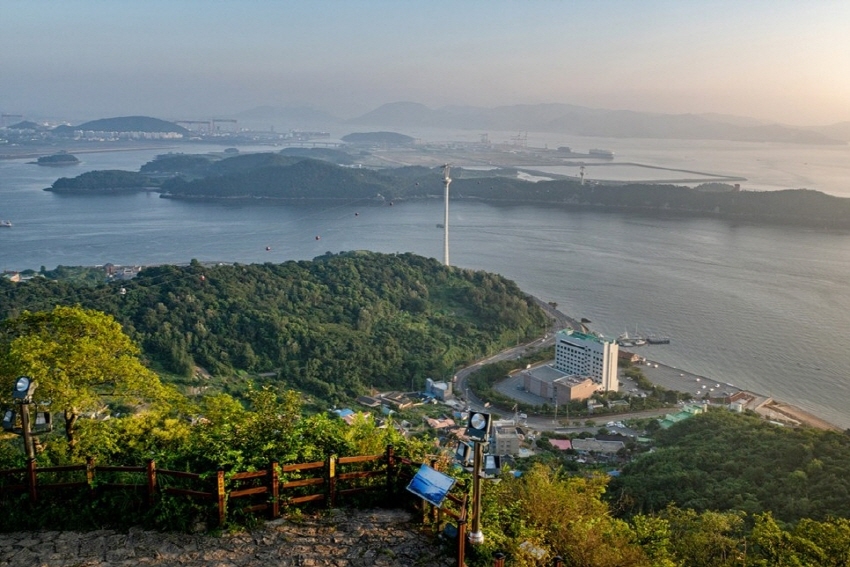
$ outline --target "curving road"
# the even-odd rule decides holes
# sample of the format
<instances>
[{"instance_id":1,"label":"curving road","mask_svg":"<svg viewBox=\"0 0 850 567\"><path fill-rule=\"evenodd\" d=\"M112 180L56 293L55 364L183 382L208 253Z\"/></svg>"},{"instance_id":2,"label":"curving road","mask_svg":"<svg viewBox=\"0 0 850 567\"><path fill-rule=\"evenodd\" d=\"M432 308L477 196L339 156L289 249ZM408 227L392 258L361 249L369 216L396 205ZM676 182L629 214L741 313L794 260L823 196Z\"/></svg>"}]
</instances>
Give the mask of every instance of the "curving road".
<instances>
[{"instance_id":1,"label":"curving road","mask_svg":"<svg viewBox=\"0 0 850 567\"><path fill-rule=\"evenodd\" d=\"M455 395L465 400L469 408L475 411L491 412L496 411L505 415L511 414L513 410L507 408L495 406L485 400L479 399L468 387L466 381L470 374L485 365L500 361L514 359L522 355L553 345L556 332L567 328L587 330L580 322L559 311L551 305L533 296L534 301L548 314L552 321L549 332L543 337L530 342L512 347L477 362L456 372L456 379L454 387ZM587 430L588 427L571 428L562 426L551 417L529 415L526 421L527 425L539 431L556 431L561 433L575 431ZM671 412L670 408L664 408L644 411L600 416L597 420L604 420L615 419L619 421L630 419L663 416Z\"/></svg>"}]
</instances>

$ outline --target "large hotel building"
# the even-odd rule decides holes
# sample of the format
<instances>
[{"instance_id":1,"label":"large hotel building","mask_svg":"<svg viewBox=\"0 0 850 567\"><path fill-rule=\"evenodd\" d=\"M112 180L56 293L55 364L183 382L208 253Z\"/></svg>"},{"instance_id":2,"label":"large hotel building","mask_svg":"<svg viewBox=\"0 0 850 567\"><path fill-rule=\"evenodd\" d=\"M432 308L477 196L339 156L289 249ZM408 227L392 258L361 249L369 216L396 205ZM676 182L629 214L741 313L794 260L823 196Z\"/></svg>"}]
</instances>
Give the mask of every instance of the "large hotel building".
<instances>
[{"instance_id":1,"label":"large hotel building","mask_svg":"<svg viewBox=\"0 0 850 567\"><path fill-rule=\"evenodd\" d=\"M606 341L594 335L579 332L568 328L557 333L555 339L555 368L568 375L588 376L602 386L601 391L617 391L619 387L617 368L619 346L614 342Z\"/></svg>"}]
</instances>

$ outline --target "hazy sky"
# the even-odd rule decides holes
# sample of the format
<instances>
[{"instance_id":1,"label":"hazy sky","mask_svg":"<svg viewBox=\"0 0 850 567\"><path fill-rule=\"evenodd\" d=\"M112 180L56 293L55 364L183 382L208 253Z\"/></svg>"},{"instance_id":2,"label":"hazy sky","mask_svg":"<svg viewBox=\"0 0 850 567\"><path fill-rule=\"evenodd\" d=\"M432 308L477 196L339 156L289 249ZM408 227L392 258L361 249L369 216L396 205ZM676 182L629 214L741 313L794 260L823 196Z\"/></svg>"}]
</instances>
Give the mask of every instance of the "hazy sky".
<instances>
[{"instance_id":1,"label":"hazy sky","mask_svg":"<svg viewBox=\"0 0 850 567\"><path fill-rule=\"evenodd\" d=\"M261 105L283 106L308 105L348 119L387 102L406 100L437 107L452 104L483 106L551 102L656 112L720 112L796 124L823 124L850 120L850 0L809 0L669 0L387 1L355 0L251 1L123 0L81 1L0 0L0 112L74 119L140 114L172 119L232 114Z\"/></svg>"}]
</instances>

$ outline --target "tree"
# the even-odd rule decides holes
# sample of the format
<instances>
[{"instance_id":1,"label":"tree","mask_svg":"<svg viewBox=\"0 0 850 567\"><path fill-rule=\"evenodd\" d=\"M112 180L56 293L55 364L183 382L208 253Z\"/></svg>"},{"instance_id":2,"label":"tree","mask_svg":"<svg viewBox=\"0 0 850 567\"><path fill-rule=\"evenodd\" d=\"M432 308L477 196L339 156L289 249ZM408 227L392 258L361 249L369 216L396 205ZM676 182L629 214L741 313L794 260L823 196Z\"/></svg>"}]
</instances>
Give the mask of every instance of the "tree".
<instances>
[{"instance_id":1,"label":"tree","mask_svg":"<svg viewBox=\"0 0 850 567\"><path fill-rule=\"evenodd\" d=\"M77 420L85 413L97 411L108 399L127 403L157 396L163 391L158 376L143 365L138 356L140 351L112 317L101 312L76 307L58 306L51 311L32 312L25 311L21 316L4 321L0 327L0 396L9 397L16 376L27 375L39 383L34 396L34 402L49 402L53 411L63 411L66 438L70 449L74 450L77 440L75 436Z\"/></svg>"}]
</instances>

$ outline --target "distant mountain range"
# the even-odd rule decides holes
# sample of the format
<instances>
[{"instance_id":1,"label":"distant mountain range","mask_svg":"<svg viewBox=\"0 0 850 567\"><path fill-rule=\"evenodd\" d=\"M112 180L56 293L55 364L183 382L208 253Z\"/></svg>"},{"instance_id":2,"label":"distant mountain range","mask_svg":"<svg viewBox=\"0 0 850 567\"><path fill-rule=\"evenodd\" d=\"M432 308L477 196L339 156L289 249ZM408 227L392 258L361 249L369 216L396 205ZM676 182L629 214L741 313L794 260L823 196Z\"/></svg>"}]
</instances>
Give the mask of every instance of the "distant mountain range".
<instances>
[{"instance_id":1,"label":"distant mountain range","mask_svg":"<svg viewBox=\"0 0 850 567\"><path fill-rule=\"evenodd\" d=\"M804 128L765 123L750 119L720 115L666 114L618 110L595 109L565 104L516 105L485 108L451 106L435 109L413 102L397 102L383 105L372 111L348 121L350 125L379 127L396 129L428 127L454 129L548 132L588 136L623 138L711 139L758 142L782 142L804 144L842 144L850 139L850 122L821 128Z\"/></svg>"},{"instance_id":2,"label":"distant mountain range","mask_svg":"<svg viewBox=\"0 0 850 567\"><path fill-rule=\"evenodd\" d=\"M670 114L617 110L596 109L561 103L503 106L488 108L465 106L447 106L435 109L413 102L395 102L386 104L355 118L346 120L307 106L280 107L264 106L231 115L241 126L259 130L279 128L283 131L292 130L354 131L366 128L401 131L424 128L483 131L547 132L592 137L676 139L705 139L756 142L774 142L804 144L844 144L850 141L850 122L821 126L799 127L761 121L751 118L717 114ZM78 130L110 131L175 132L189 134L188 130L172 122L144 116L131 116L95 120L75 126L59 126L52 131L60 135Z\"/></svg>"},{"instance_id":3,"label":"distant mountain range","mask_svg":"<svg viewBox=\"0 0 850 567\"><path fill-rule=\"evenodd\" d=\"M238 120L240 124L256 130L265 130L274 124L286 130L327 130L344 122L342 119L322 111L306 106L284 107L261 106L235 114L231 117Z\"/></svg>"}]
</instances>

